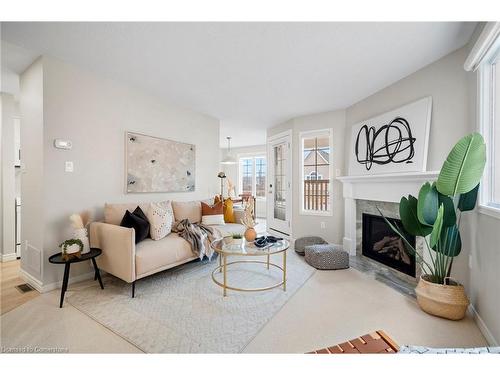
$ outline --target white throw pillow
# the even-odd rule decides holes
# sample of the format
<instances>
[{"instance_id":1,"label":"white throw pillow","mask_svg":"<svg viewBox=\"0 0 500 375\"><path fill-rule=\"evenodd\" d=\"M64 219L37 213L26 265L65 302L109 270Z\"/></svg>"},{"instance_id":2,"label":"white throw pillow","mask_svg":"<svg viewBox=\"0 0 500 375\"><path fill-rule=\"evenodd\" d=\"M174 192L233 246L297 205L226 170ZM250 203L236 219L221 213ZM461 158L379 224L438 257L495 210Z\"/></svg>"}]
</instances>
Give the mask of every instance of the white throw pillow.
<instances>
[{"instance_id":1,"label":"white throw pillow","mask_svg":"<svg viewBox=\"0 0 500 375\"><path fill-rule=\"evenodd\" d=\"M166 202L150 203L146 215L149 221L150 225L150 237L154 240L159 240L167 236L171 231L172 226L174 219L173 213L172 206L170 201L164 201Z\"/></svg>"},{"instance_id":2,"label":"white throw pillow","mask_svg":"<svg viewBox=\"0 0 500 375\"><path fill-rule=\"evenodd\" d=\"M207 225L225 225L224 216L225 215L222 214L218 215L206 215L202 216L202 224Z\"/></svg>"}]
</instances>

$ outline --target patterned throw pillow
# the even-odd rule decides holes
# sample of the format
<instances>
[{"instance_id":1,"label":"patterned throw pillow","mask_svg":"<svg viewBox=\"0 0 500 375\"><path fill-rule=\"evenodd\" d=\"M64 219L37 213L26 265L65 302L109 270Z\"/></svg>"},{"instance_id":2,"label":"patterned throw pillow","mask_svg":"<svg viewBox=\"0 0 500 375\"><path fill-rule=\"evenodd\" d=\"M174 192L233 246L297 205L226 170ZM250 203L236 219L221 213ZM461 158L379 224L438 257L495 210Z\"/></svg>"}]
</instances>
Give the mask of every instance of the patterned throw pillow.
<instances>
[{"instance_id":1,"label":"patterned throw pillow","mask_svg":"<svg viewBox=\"0 0 500 375\"><path fill-rule=\"evenodd\" d=\"M174 219L173 211L172 206L170 201L151 203L148 208L146 215L149 221L150 225L150 237L154 240L159 240L167 236L171 231L172 226Z\"/></svg>"}]
</instances>

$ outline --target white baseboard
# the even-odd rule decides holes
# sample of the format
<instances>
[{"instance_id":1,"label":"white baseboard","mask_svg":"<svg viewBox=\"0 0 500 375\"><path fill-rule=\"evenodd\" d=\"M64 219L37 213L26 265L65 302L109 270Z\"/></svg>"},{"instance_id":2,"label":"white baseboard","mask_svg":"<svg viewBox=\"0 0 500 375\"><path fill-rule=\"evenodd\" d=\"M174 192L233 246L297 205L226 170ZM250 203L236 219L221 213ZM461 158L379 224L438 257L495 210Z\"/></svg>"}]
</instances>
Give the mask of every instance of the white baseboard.
<instances>
[{"instance_id":1,"label":"white baseboard","mask_svg":"<svg viewBox=\"0 0 500 375\"><path fill-rule=\"evenodd\" d=\"M470 304L469 307L469 311L473 317L478 327L488 343L489 346L499 346L499 344L488 328L485 323L477 312L472 304Z\"/></svg>"},{"instance_id":2,"label":"white baseboard","mask_svg":"<svg viewBox=\"0 0 500 375\"><path fill-rule=\"evenodd\" d=\"M95 273L94 274L94 271L80 275L72 277L70 276L68 281L68 285L70 285L73 283L77 283L83 281L89 280L94 278ZM62 280L56 282L44 285L42 293L45 293L56 289L60 289L62 286Z\"/></svg>"},{"instance_id":3,"label":"white baseboard","mask_svg":"<svg viewBox=\"0 0 500 375\"><path fill-rule=\"evenodd\" d=\"M1 262L6 262L13 261L17 259L17 255L14 251L14 253L6 254L2 254L1 257Z\"/></svg>"},{"instance_id":4,"label":"white baseboard","mask_svg":"<svg viewBox=\"0 0 500 375\"><path fill-rule=\"evenodd\" d=\"M41 281L31 275L21 268L19 272L20 277L27 283L37 290L38 292L43 293L43 285Z\"/></svg>"},{"instance_id":5,"label":"white baseboard","mask_svg":"<svg viewBox=\"0 0 500 375\"><path fill-rule=\"evenodd\" d=\"M39 280L30 275L25 271L21 269L20 272L20 276L29 284L35 288L38 292L42 293L46 293L51 291L62 287L62 280L48 284L44 284ZM94 271L73 277L69 276L68 284L75 283L88 280L94 278L95 273ZM101 272L101 276L103 276L103 272Z\"/></svg>"}]
</instances>

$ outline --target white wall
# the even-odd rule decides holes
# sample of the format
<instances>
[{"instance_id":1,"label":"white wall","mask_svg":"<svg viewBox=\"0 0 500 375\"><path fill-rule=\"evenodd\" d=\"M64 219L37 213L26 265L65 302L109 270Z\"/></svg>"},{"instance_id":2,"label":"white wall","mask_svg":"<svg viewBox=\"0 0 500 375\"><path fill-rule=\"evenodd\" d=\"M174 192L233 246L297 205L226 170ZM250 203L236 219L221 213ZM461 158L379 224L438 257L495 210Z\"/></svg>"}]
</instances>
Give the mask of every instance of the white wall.
<instances>
[{"instance_id":1,"label":"white wall","mask_svg":"<svg viewBox=\"0 0 500 375\"><path fill-rule=\"evenodd\" d=\"M5 93L9 93L17 96L19 93L19 75L4 66L2 66L0 70L1 78L1 82L0 91Z\"/></svg>"},{"instance_id":2,"label":"white wall","mask_svg":"<svg viewBox=\"0 0 500 375\"><path fill-rule=\"evenodd\" d=\"M298 238L307 235L319 235L332 242L342 243L344 228L343 218L344 210L341 184L335 180L333 198L333 217L303 215L299 214L300 194L298 182L300 178L299 139L299 131L329 128L333 128L334 147L333 156L333 170L339 169L341 175L346 175L350 151L346 145L350 145L351 128L354 124L426 96L432 96L433 103L428 162L428 170L438 170L454 143L473 128L469 120L468 84L467 75L463 68L463 63L467 54L466 48L454 52L384 89L343 110L297 117L268 130L268 136L279 133L287 129L293 129L293 229L293 237ZM467 257L465 254L456 264L456 268L467 272ZM320 222L325 222L326 228L320 229ZM464 284L468 282L468 272L464 277ZM467 237L464 241L470 241Z\"/></svg>"},{"instance_id":3,"label":"white wall","mask_svg":"<svg viewBox=\"0 0 500 375\"><path fill-rule=\"evenodd\" d=\"M345 114L345 145L351 144L351 128L354 124L426 96L433 96L432 117L427 170L440 170L444 160L456 141L466 134L476 130L476 74L466 72L463 68L463 64L474 41L474 38L468 45L452 53L382 90L347 108ZM500 268L500 253L497 248L500 241L500 220L480 213L468 213L463 216L461 226L463 245L462 253L455 259L452 276L465 285L472 304L481 320L479 324L492 344L500 343L500 319L497 314L500 309L500 280L497 275ZM328 123L338 123L334 129L342 129L343 125L341 118L337 121L322 119L325 114L318 114L290 120L269 130L268 136L289 129L294 129L294 179L298 177L297 134L299 129L310 130L323 127ZM301 217L298 213L299 198L297 194L298 188L294 185L293 226L294 238L307 234L323 235L318 229L318 218L310 217ZM334 210L334 219L328 225L338 226L323 237L339 242L343 231L341 219L343 212L339 215ZM347 170L348 157L346 148L346 157L341 167ZM467 265L471 253L472 269ZM339 149L344 154L343 143Z\"/></svg>"},{"instance_id":4,"label":"white wall","mask_svg":"<svg viewBox=\"0 0 500 375\"><path fill-rule=\"evenodd\" d=\"M478 213L476 224L474 228L475 236L474 235L475 245L472 252L472 268L470 274L470 291L469 295L472 304L480 317L489 331L485 336L491 340L490 344L496 345L500 345L500 280L498 276L500 268L500 253L499 249L500 239L500 219Z\"/></svg>"},{"instance_id":5,"label":"white wall","mask_svg":"<svg viewBox=\"0 0 500 375\"><path fill-rule=\"evenodd\" d=\"M472 237L471 250L471 260L472 266L470 273L469 297L473 306L481 319L479 324L491 345L500 345L500 319L499 315L500 307L500 280L498 276L500 269L500 253L499 249L500 239L500 219L486 215L476 210L476 217L470 221L468 229ZM469 72L469 106L470 110L469 119L475 130L479 129L477 122L477 92L478 74ZM475 31L467 47L470 51L484 25L480 25Z\"/></svg>"},{"instance_id":6,"label":"white wall","mask_svg":"<svg viewBox=\"0 0 500 375\"><path fill-rule=\"evenodd\" d=\"M351 128L354 124L426 96L432 96L432 110L427 167L429 171L440 170L441 166L450 150L459 139L473 130L473 125L470 120L470 95L468 74L462 67L468 53L466 46L454 52L355 104L347 109L347 115L346 144L351 144ZM472 240L469 231L463 230L464 248L461 255L454 262L453 275L468 288L469 283L468 255ZM474 218L470 215L464 215L462 226L467 227ZM346 168L348 164L348 158L346 158Z\"/></svg>"},{"instance_id":7,"label":"white wall","mask_svg":"<svg viewBox=\"0 0 500 375\"><path fill-rule=\"evenodd\" d=\"M346 143L350 141L351 132L350 127L358 122L425 96L433 96L433 105L428 160L428 170L439 170L447 154L459 138L477 129L476 120L476 74L466 72L463 68L463 64L475 39L474 37L469 44L352 106L347 109ZM500 309L500 280L497 273L500 268L500 253L497 248L500 241L500 220L479 213L465 213L462 219L461 230L463 245L462 253L455 259L452 276L464 284L472 303L482 322L480 325L489 340L491 344L500 343L500 319L497 314ZM469 268L469 254L471 254L472 268ZM346 157L346 168L348 162Z\"/></svg>"},{"instance_id":8,"label":"white wall","mask_svg":"<svg viewBox=\"0 0 500 375\"><path fill-rule=\"evenodd\" d=\"M12 94L1 93L2 109L2 126L1 130L2 134L1 159L1 177L2 190L3 215L2 232L3 236L1 256L3 260L9 259L11 260L15 259L15 199L16 195L14 159L15 152L14 129L14 116L18 116L18 106Z\"/></svg>"},{"instance_id":9,"label":"white wall","mask_svg":"<svg viewBox=\"0 0 500 375\"><path fill-rule=\"evenodd\" d=\"M20 111L22 119L21 136L22 162L25 168L21 178L21 188L22 204L21 208L22 246L21 268L38 280L42 280L43 274L42 264L43 250L43 240L45 227L44 223L43 200L43 73L42 60L38 59L20 76Z\"/></svg>"},{"instance_id":10,"label":"white wall","mask_svg":"<svg viewBox=\"0 0 500 375\"><path fill-rule=\"evenodd\" d=\"M76 67L48 57L43 57L43 133L37 138L42 152L41 156L43 176L39 175L36 183L42 186L42 215L38 214L30 224L43 227L43 264L42 283L48 284L61 280L62 268L47 263L48 256L58 251L57 244L70 236L69 215L76 212L88 212L92 220L102 219L104 202L138 202L168 199L186 200L207 198L218 192L218 180L216 176L219 169L219 120L188 110L175 107L143 92L100 77ZM125 130L196 144L196 191L188 193L125 194L125 177L124 158ZM58 150L53 147L54 138L70 139L73 143L72 150ZM64 171L64 161L74 161L74 173L68 173ZM89 268L85 265L73 270L71 276L87 272ZM23 180L22 185L24 201L30 194L26 185L32 185ZM23 209L23 218L30 217L29 209ZM25 239L31 241L28 231ZM23 81L29 81L24 73Z\"/></svg>"},{"instance_id":11,"label":"white wall","mask_svg":"<svg viewBox=\"0 0 500 375\"><path fill-rule=\"evenodd\" d=\"M292 129L293 133L292 146L292 178L293 182L292 193L293 197L292 212L292 226L293 238L298 238L304 236L316 235L325 238L328 242L341 243L344 231L343 221L344 211L344 203L342 193L342 184L334 179L333 183L332 210L332 216L317 216L300 213L300 192L301 166L300 143L299 135L301 131L324 129L330 128L333 129L333 149L332 160L333 170L339 170L340 175L344 174L344 160L345 150L344 146L345 136L345 110L338 110L329 112L297 117L268 130L267 137L283 132L288 129ZM325 222L325 228L321 229L321 222Z\"/></svg>"},{"instance_id":12,"label":"white wall","mask_svg":"<svg viewBox=\"0 0 500 375\"><path fill-rule=\"evenodd\" d=\"M468 83L467 74L462 67L467 55L467 49L464 47L452 53L378 92L347 108L347 125L346 142L350 142L352 125L369 118L396 108L426 96L432 96L433 101L432 110L427 170L432 171L440 169L443 162L455 142L472 129L472 125L469 121L468 112Z\"/></svg>"}]
</instances>

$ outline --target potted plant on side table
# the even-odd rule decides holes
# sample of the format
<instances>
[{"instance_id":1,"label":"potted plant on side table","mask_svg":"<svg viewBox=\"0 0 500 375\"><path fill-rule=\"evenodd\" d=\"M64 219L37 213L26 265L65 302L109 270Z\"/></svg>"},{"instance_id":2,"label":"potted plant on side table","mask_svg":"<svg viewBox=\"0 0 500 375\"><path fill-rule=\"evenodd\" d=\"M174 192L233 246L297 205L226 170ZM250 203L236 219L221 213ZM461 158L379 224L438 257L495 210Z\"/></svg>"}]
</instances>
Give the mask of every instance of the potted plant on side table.
<instances>
[{"instance_id":1,"label":"potted plant on side table","mask_svg":"<svg viewBox=\"0 0 500 375\"><path fill-rule=\"evenodd\" d=\"M442 167L436 182L432 184L428 182L421 187L417 198L411 195L401 198L399 209L401 221L407 232L415 236L424 237L428 258L418 253L406 239L397 225L384 217L389 226L399 235L405 243L409 251L413 252L422 270L422 275L415 290L419 306L427 313L449 319L458 320L464 317L469 303L464 287L450 277L454 258L460 254L462 246L460 231L460 221L462 213L473 210L476 203L479 187L479 183L484 170L486 159L486 147L482 136L477 133L472 133L459 140L448 155Z\"/></svg>"}]
</instances>

